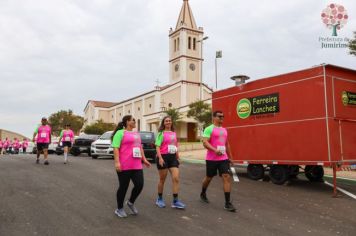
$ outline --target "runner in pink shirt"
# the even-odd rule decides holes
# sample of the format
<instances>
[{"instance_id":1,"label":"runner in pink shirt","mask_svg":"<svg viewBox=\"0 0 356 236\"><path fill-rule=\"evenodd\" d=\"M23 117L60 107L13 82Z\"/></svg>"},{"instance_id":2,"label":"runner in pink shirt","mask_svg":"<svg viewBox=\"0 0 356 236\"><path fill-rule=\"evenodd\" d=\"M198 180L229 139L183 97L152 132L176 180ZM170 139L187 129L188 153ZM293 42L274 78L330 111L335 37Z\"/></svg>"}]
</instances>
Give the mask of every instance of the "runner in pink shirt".
<instances>
[{"instance_id":1,"label":"runner in pink shirt","mask_svg":"<svg viewBox=\"0 0 356 236\"><path fill-rule=\"evenodd\" d=\"M22 144L23 153L26 153L26 151L28 147L29 143L28 145L28 140L25 138L24 137Z\"/></svg>"},{"instance_id":2,"label":"runner in pink shirt","mask_svg":"<svg viewBox=\"0 0 356 236\"><path fill-rule=\"evenodd\" d=\"M36 164L39 164L39 160L41 152L43 151L44 155L44 164L47 165L49 164L48 159L48 147L51 142L51 128L48 124L47 118L45 117L43 117L41 121L41 125L38 127L36 129L33 136L33 142L35 142L36 140L37 146L37 155Z\"/></svg>"},{"instance_id":3,"label":"runner in pink shirt","mask_svg":"<svg viewBox=\"0 0 356 236\"><path fill-rule=\"evenodd\" d=\"M64 149L64 164L68 163L67 162L68 153L69 153L71 148L74 141L74 134L72 130L70 128L70 124L67 124L65 127L65 129L61 131L60 136L58 143L59 143L62 141Z\"/></svg>"},{"instance_id":4,"label":"runner in pink shirt","mask_svg":"<svg viewBox=\"0 0 356 236\"><path fill-rule=\"evenodd\" d=\"M124 209L124 200L131 179L134 185L129 199L126 203L133 215L138 215L138 211L134 205L135 201L143 189L144 180L142 162L149 168L151 164L147 161L142 148L140 134L132 130L136 127L135 119L130 115L126 115L118 125L112 135L112 146L114 150L115 167L119 181L119 187L117 191L117 203L118 207L115 211L115 214L119 217L128 217Z\"/></svg>"},{"instance_id":5,"label":"runner in pink shirt","mask_svg":"<svg viewBox=\"0 0 356 236\"><path fill-rule=\"evenodd\" d=\"M202 202L209 203L206 193L208 187L213 177L217 175L217 171L223 180L223 186L225 198L225 204L224 209L231 212L235 212L236 208L232 204L230 200L231 187L231 183L230 168L232 154L230 148L227 138L227 130L224 128L222 126L224 116L223 112L219 111L215 111L213 114L213 124L208 127L204 130L203 139L203 146L207 149L206 162L206 176L203 181L202 187L202 191L200 197Z\"/></svg>"},{"instance_id":6,"label":"runner in pink shirt","mask_svg":"<svg viewBox=\"0 0 356 236\"><path fill-rule=\"evenodd\" d=\"M13 145L13 153L15 154L19 154L19 150L20 146L19 140L16 138L14 138Z\"/></svg>"},{"instance_id":7,"label":"runner in pink shirt","mask_svg":"<svg viewBox=\"0 0 356 236\"><path fill-rule=\"evenodd\" d=\"M172 208L181 209L185 209L185 204L181 202L178 198L179 184L179 157L177 137L176 133L174 132L174 128L171 116L167 116L162 119L161 125L158 130L159 131L155 142L157 154L157 167L159 174L158 193L158 197L156 201L156 205L161 208L163 208L166 206L163 198L163 191L165 182L168 172L170 172L172 178L173 192L173 200L171 206Z\"/></svg>"},{"instance_id":8,"label":"runner in pink shirt","mask_svg":"<svg viewBox=\"0 0 356 236\"><path fill-rule=\"evenodd\" d=\"M3 147L3 142L0 138L0 155L2 155Z\"/></svg>"}]
</instances>

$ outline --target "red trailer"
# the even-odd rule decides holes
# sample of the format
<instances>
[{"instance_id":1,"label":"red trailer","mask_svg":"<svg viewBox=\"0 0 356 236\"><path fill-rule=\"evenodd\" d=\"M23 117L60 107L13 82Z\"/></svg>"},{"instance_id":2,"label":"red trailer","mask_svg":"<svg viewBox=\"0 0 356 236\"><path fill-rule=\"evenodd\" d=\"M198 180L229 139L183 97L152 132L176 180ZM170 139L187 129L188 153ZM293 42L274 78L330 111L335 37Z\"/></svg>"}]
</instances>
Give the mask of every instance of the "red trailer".
<instances>
[{"instance_id":1,"label":"red trailer","mask_svg":"<svg viewBox=\"0 0 356 236\"><path fill-rule=\"evenodd\" d=\"M228 131L230 144L235 163L248 165L248 176L253 179L262 179L267 169L273 183L282 184L291 177L298 176L300 168L304 169L306 177L313 182L323 179L323 166L331 166L334 170L334 182L336 186L336 168L342 165L356 164L356 71L332 65L321 65L312 68L258 80L212 93L212 100L213 110L222 110L225 115L224 125Z\"/></svg>"}]
</instances>

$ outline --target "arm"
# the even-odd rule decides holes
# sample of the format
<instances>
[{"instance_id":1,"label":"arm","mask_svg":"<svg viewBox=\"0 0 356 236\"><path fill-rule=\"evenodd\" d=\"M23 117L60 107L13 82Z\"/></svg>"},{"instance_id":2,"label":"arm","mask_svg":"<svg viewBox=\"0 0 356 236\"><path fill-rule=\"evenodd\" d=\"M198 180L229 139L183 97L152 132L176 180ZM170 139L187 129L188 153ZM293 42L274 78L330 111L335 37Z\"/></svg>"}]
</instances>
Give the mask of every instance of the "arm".
<instances>
[{"instance_id":1,"label":"arm","mask_svg":"<svg viewBox=\"0 0 356 236\"><path fill-rule=\"evenodd\" d=\"M221 151L219 151L210 144L208 140L210 139L206 138L203 138L203 146L207 149L212 151L218 155L222 155Z\"/></svg>"},{"instance_id":2,"label":"arm","mask_svg":"<svg viewBox=\"0 0 356 236\"><path fill-rule=\"evenodd\" d=\"M33 136L33 140L31 141L35 142L35 138L38 133L38 128L40 127L37 127L34 132Z\"/></svg>"},{"instance_id":3,"label":"arm","mask_svg":"<svg viewBox=\"0 0 356 236\"><path fill-rule=\"evenodd\" d=\"M58 142L59 144L61 142L63 135L63 129L60 134L60 136Z\"/></svg>"},{"instance_id":4,"label":"arm","mask_svg":"<svg viewBox=\"0 0 356 236\"><path fill-rule=\"evenodd\" d=\"M230 146L228 141L226 141L226 145L227 155L229 159L230 163L233 163L231 162L232 160L232 154Z\"/></svg>"},{"instance_id":5,"label":"arm","mask_svg":"<svg viewBox=\"0 0 356 236\"><path fill-rule=\"evenodd\" d=\"M140 149L141 151L142 161L146 167L150 167L151 166L150 162L148 162L146 158L142 147Z\"/></svg>"},{"instance_id":6,"label":"arm","mask_svg":"<svg viewBox=\"0 0 356 236\"><path fill-rule=\"evenodd\" d=\"M119 148L114 148L114 152L115 168L117 172L120 172L121 170L121 166L119 160Z\"/></svg>"}]
</instances>

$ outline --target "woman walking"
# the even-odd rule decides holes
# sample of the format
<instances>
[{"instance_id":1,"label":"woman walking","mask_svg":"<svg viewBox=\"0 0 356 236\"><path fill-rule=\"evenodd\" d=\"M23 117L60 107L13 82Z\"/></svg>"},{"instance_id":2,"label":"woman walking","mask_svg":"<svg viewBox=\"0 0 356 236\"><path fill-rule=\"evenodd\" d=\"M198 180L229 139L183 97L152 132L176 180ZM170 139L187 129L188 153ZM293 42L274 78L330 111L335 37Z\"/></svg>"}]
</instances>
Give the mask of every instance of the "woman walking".
<instances>
[{"instance_id":1,"label":"woman walking","mask_svg":"<svg viewBox=\"0 0 356 236\"><path fill-rule=\"evenodd\" d=\"M150 163L146 159L142 148L140 134L132 130L136 127L136 120L130 115L126 115L118 125L112 135L112 146L114 149L115 168L118 176L119 183L119 187L117 191L117 208L114 213L119 217L128 217L124 209L124 200L131 179L134 185L129 199L126 204L133 215L137 215L138 211L134 204L136 200L143 188L144 180L142 162L148 167L150 167Z\"/></svg>"},{"instance_id":2,"label":"woman walking","mask_svg":"<svg viewBox=\"0 0 356 236\"><path fill-rule=\"evenodd\" d=\"M163 119L159 128L159 132L157 136L155 144L156 144L157 158L158 156L157 166L159 174L158 193L158 197L156 201L156 205L161 208L163 208L166 206L163 198L163 191L165 182L168 172L170 172L172 180L173 192L173 199L171 207L178 209L185 209L185 204L178 200L179 182L179 159L178 146L176 134L174 131L172 120L170 116L163 117Z\"/></svg>"},{"instance_id":3,"label":"woman walking","mask_svg":"<svg viewBox=\"0 0 356 236\"><path fill-rule=\"evenodd\" d=\"M65 129L61 131L60 136L58 143L60 143L62 140L64 152L64 164L67 164L68 154L69 153L71 148L74 141L74 134L73 132L70 128L70 124L66 124L65 127Z\"/></svg>"}]
</instances>

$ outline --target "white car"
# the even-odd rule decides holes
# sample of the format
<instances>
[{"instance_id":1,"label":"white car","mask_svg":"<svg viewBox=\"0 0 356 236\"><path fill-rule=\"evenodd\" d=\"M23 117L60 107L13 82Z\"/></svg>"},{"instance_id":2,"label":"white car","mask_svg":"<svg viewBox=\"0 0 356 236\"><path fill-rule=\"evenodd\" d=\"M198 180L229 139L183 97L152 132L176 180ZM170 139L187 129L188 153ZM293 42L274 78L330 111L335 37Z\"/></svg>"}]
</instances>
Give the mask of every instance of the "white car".
<instances>
[{"instance_id":1,"label":"white car","mask_svg":"<svg viewBox=\"0 0 356 236\"><path fill-rule=\"evenodd\" d=\"M113 152L113 148L111 146L111 136L113 132L114 131L107 131L109 132L105 132L102 136L91 144L91 156L93 159L97 159L99 155L100 156L107 156L112 157L114 156Z\"/></svg>"}]
</instances>

